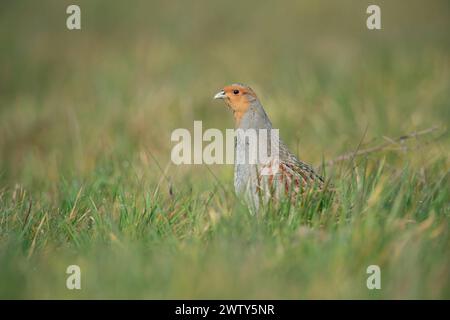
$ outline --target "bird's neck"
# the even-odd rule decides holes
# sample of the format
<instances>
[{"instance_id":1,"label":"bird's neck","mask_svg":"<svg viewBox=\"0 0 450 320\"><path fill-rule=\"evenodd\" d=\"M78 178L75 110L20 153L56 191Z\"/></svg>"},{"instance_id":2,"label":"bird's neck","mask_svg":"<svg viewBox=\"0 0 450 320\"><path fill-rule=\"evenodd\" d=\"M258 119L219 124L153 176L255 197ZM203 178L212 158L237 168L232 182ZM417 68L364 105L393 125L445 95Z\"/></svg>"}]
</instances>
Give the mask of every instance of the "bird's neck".
<instances>
[{"instance_id":1,"label":"bird's neck","mask_svg":"<svg viewBox=\"0 0 450 320\"><path fill-rule=\"evenodd\" d=\"M248 109L245 114L241 116L239 122L236 123L236 129L272 129L272 125L270 121L261 104L256 100L255 103L251 103Z\"/></svg>"}]
</instances>

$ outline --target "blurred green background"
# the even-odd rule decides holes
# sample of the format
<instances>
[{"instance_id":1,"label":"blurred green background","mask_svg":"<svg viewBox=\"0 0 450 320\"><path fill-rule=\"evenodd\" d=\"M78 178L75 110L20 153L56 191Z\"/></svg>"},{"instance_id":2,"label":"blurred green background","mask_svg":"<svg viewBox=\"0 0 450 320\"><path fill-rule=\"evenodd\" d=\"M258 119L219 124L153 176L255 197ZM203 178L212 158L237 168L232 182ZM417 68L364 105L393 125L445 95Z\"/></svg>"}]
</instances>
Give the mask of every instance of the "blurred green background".
<instances>
[{"instance_id":1,"label":"blurred green background","mask_svg":"<svg viewBox=\"0 0 450 320\"><path fill-rule=\"evenodd\" d=\"M214 1L2 1L0 3L0 298L446 298L450 298L449 181L449 136L446 130L450 119L450 3L446 1ZM283 139L302 160L317 165L359 146L368 147L399 135L436 126L441 129L429 139L411 139L408 149L370 154L354 164L347 163L327 169L343 195L340 202L321 211L311 202L295 214L270 213L263 217L251 217L232 195L233 166L174 166L170 164L171 132L178 127L192 129L194 120L203 120L203 128L233 128L232 114L212 97L221 87L234 82L245 82L255 90ZM365 269L370 263L382 266L383 290L367 291ZM66 266L79 263L83 276L81 292L65 289ZM70 31L66 29L67 5L76 3L81 9L81 30ZM382 30L369 31L366 26L368 4L381 6Z\"/></svg>"}]
</instances>

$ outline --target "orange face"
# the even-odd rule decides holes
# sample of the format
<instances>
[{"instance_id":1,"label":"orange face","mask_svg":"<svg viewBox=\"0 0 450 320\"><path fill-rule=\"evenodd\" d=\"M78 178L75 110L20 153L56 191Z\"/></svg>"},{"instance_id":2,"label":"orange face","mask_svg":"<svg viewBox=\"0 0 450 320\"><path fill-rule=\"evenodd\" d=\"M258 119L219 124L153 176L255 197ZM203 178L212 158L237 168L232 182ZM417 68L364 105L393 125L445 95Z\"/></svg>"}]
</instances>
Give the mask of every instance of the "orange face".
<instances>
[{"instance_id":1,"label":"orange face","mask_svg":"<svg viewBox=\"0 0 450 320\"><path fill-rule=\"evenodd\" d=\"M233 84L225 87L219 92L214 96L214 99L223 99L228 106L233 110L234 117L238 125L243 115L247 112L250 105L250 101L256 99L256 96L252 89L243 85L237 84Z\"/></svg>"}]
</instances>

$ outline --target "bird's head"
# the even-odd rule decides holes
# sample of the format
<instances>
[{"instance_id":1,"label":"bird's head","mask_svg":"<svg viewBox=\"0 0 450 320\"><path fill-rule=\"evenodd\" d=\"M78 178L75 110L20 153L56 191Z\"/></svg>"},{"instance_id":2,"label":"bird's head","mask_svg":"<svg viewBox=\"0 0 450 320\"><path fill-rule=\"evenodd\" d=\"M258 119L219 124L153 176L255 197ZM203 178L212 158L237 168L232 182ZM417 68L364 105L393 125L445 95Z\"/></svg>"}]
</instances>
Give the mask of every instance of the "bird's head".
<instances>
[{"instance_id":1,"label":"bird's head","mask_svg":"<svg viewBox=\"0 0 450 320\"><path fill-rule=\"evenodd\" d=\"M231 84L233 85L226 86L214 96L214 99L223 99L229 108L230 107L232 109L236 122L238 125L242 117L248 110L252 103L258 102L258 98L254 92L251 88L245 85L241 84Z\"/></svg>"}]
</instances>

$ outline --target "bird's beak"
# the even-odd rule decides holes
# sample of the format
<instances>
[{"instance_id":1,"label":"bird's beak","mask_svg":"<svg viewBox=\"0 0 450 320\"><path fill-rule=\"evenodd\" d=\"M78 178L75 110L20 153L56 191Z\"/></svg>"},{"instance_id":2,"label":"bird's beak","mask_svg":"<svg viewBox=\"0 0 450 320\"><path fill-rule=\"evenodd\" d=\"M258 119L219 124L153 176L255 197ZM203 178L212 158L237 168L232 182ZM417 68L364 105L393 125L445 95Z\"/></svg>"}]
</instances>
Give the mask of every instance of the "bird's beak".
<instances>
[{"instance_id":1,"label":"bird's beak","mask_svg":"<svg viewBox=\"0 0 450 320\"><path fill-rule=\"evenodd\" d=\"M224 90L221 90L221 91L217 93L214 97L214 99L224 99L226 96Z\"/></svg>"}]
</instances>

